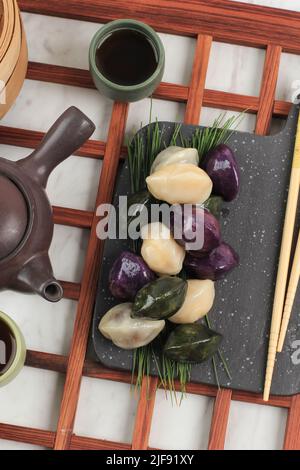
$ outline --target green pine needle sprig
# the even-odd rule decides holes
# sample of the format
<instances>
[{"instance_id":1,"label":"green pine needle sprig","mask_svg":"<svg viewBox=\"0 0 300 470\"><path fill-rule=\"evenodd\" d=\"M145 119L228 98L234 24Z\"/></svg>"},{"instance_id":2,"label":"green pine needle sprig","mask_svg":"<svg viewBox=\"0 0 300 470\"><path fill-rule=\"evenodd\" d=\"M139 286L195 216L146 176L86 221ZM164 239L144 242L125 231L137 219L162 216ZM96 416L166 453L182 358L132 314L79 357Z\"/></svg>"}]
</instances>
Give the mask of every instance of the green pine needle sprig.
<instances>
[{"instance_id":1,"label":"green pine needle sprig","mask_svg":"<svg viewBox=\"0 0 300 470\"><path fill-rule=\"evenodd\" d=\"M212 127L202 128L198 128L193 135L191 139L184 139L184 147L192 147L197 149L199 154L200 161L211 149L215 147L221 143L225 144L242 121L244 117L244 112L236 116L232 116L226 120L226 113L222 113L219 117L214 120Z\"/></svg>"}]
</instances>

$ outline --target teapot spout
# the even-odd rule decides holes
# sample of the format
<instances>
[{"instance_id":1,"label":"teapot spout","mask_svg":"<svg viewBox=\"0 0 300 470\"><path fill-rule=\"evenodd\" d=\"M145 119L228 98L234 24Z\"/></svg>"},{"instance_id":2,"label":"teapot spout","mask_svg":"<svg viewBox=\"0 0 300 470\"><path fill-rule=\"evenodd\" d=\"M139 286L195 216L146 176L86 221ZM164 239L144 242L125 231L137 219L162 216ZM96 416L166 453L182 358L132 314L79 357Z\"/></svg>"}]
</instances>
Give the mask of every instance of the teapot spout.
<instances>
[{"instance_id":1,"label":"teapot spout","mask_svg":"<svg viewBox=\"0 0 300 470\"><path fill-rule=\"evenodd\" d=\"M45 136L39 146L30 156L18 161L16 164L41 186L46 187L48 178L51 173L57 165L61 163L82 146L95 130L95 125L88 117L77 108L73 106L66 110L54 124Z\"/></svg>"},{"instance_id":2,"label":"teapot spout","mask_svg":"<svg viewBox=\"0 0 300 470\"><path fill-rule=\"evenodd\" d=\"M54 278L52 268L48 254L49 253L40 253L31 259L22 269L18 276L18 281L22 286L26 290L35 292L41 296L46 300L50 302L57 302L63 298L63 289L60 283Z\"/></svg>"}]
</instances>

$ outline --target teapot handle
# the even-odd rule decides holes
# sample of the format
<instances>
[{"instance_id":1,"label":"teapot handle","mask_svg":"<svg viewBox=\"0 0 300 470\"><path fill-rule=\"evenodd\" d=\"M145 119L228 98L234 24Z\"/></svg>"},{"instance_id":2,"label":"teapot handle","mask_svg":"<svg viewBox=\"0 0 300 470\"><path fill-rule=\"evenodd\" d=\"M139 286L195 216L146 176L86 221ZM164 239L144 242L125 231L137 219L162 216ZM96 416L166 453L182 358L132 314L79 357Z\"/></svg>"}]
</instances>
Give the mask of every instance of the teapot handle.
<instances>
[{"instance_id":1,"label":"teapot handle","mask_svg":"<svg viewBox=\"0 0 300 470\"><path fill-rule=\"evenodd\" d=\"M95 130L95 125L89 118L76 107L70 107L62 114L47 133L37 149L28 157L17 162L20 167L39 184L45 187L49 176L56 166L62 162L82 146Z\"/></svg>"}]
</instances>

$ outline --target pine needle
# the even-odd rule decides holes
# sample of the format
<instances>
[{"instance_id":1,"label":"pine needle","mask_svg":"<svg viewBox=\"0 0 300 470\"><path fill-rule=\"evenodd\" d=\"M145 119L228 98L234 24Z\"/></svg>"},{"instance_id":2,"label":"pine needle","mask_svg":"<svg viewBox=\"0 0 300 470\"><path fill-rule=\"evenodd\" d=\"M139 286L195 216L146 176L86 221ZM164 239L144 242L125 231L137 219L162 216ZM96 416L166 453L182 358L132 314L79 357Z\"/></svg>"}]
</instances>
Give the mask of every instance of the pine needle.
<instances>
[{"instance_id":1,"label":"pine needle","mask_svg":"<svg viewBox=\"0 0 300 470\"><path fill-rule=\"evenodd\" d=\"M218 355L222 363L226 373L230 381L232 381L232 377L226 360L221 350L219 348L218 350Z\"/></svg>"},{"instance_id":2,"label":"pine needle","mask_svg":"<svg viewBox=\"0 0 300 470\"><path fill-rule=\"evenodd\" d=\"M219 347L218 350L218 355L222 363L226 373L230 381L232 380L232 377L230 372L229 369L228 365L224 356ZM211 328L211 326L210 321L208 315L206 315L205 318L208 328L212 329ZM216 381L218 382L219 381L218 377L216 377Z\"/></svg>"},{"instance_id":3,"label":"pine needle","mask_svg":"<svg viewBox=\"0 0 300 470\"><path fill-rule=\"evenodd\" d=\"M181 124L176 124L173 134L170 141L170 146L176 146L178 137L180 133L181 128Z\"/></svg>"},{"instance_id":4,"label":"pine needle","mask_svg":"<svg viewBox=\"0 0 300 470\"><path fill-rule=\"evenodd\" d=\"M181 135L181 140L182 146L187 147L192 147L197 149L199 154L200 161L211 149L215 147L221 143L225 144L242 121L244 117L244 113L242 113L237 116L233 116L225 120L226 116L226 113L222 113L219 117L214 120L212 127L209 127L196 130L191 139L184 139Z\"/></svg>"},{"instance_id":5,"label":"pine needle","mask_svg":"<svg viewBox=\"0 0 300 470\"><path fill-rule=\"evenodd\" d=\"M218 373L217 368L215 357L214 355L212 358L212 360L214 373L217 384L218 389L220 389L220 385Z\"/></svg>"}]
</instances>

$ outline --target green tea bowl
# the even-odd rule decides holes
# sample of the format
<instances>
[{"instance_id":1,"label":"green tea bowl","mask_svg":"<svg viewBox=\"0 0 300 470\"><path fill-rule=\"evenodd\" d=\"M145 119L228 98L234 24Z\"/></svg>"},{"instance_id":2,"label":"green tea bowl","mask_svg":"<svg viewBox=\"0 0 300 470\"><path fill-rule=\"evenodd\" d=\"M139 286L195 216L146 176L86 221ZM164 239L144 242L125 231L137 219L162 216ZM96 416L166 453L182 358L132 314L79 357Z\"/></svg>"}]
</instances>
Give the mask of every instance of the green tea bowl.
<instances>
[{"instance_id":1,"label":"green tea bowl","mask_svg":"<svg viewBox=\"0 0 300 470\"><path fill-rule=\"evenodd\" d=\"M26 354L26 347L24 338L19 328L15 322L8 316L4 313L0 311L0 321L4 323L10 330L16 342L16 350L15 355L12 361L7 370L4 370L4 374L0 374L0 387L6 385L10 382L16 377L23 367L25 362ZM0 345L3 345L3 341Z\"/></svg>"},{"instance_id":2,"label":"green tea bowl","mask_svg":"<svg viewBox=\"0 0 300 470\"><path fill-rule=\"evenodd\" d=\"M101 28L94 36L90 45L89 54L89 60L90 72L96 87L100 93L115 101L126 102L134 102L150 96L161 82L163 76L165 65L165 53L163 45L157 33L149 26L144 23L130 19L123 19L110 22ZM146 36L151 43L154 49L157 61L157 66L153 74L143 82L131 86L117 84L111 81L102 74L96 64L96 54L98 49L108 36L115 32L122 30L132 30L140 33Z\"/></svg>"}]
</instances>

